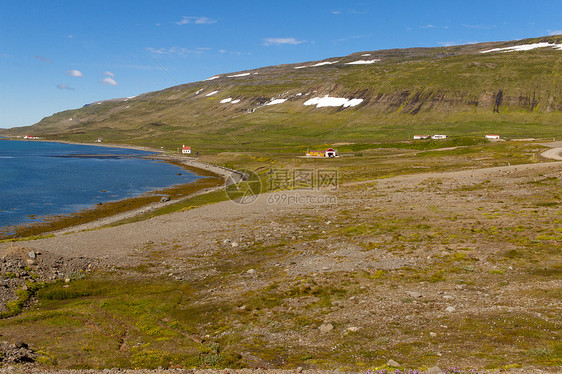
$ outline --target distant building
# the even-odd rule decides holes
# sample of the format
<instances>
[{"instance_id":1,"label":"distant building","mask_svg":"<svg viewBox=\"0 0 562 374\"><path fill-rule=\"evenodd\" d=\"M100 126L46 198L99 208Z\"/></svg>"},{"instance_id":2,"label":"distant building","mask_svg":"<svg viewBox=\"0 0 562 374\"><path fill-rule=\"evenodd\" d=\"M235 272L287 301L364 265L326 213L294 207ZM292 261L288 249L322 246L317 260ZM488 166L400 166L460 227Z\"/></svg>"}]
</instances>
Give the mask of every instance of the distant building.
<instances>
[{"instance_id":1,"label":"distant building","mask_svg":"<svg viewBox=\"0 0 562 374\"><path fill-rule=\"evenodd\" d=\"M28 135L25 135L23 138L27 140L35 140L40 139L40 137Z\"/></svg>"},{"instance_id":2,"label":"distant building","mask_svg":"<svg viewBox=\"0 0 562 374\"><path fill-rule=\"evenodd\" d=\"M499 140L500 138L500 136L498 135L486 135L486 137L485 135L486 139L495 140Z\"/></svg>"},{"instance_id":3,"label":"distant building","mask_svg":"<svg viewBox=\"0 0 562 374\"><path fill-rule=\"evenodd\" d=\"M413 138L414 140L425 139L431 138L430 137L430 135L414 135Z\"/></svg>"},{"instance_id":4,"label":"distant building","mask_svg":"<svg viewBox=\"0 0 562 374\"><path fill-rule=\"evenodd\" d=\"M99 143L101 143L103 140L103 138L97 138L96 142Z\"/></svg>"},{"instance_id":5,"label":"distant building","mask_svg":"<svg viewBox=\"0 0 562 374\"><path fill-rule=\"evenodd\" d=\"M330 158L339 156L337 150L331 149L333 148L328 148L328 149L321 151L307 151L306 156L307 157L318 157L316 158L330 157Z\"/></svg>"},{"instance_id":6,"label":"distant building","mask_svg":"<svg viewBox=\"0 0 562 374\"><path fill-rule=\"evenodd\" d=\"M447 135L441 135L435 134L437 135L433 135L431 138L435 140L442 139L446 139L447 137Z\"/></svg>"},{"instance_id":7,"label":"distant building","mask_svg":"<svg viewBox=\"0 0 562 374\"><path fill-rule=\"evenodd\" d=\"M191 154L191 146L186 146L184 145L186 144L182 145L182 154Z\"/></svg>"}]
</instances>

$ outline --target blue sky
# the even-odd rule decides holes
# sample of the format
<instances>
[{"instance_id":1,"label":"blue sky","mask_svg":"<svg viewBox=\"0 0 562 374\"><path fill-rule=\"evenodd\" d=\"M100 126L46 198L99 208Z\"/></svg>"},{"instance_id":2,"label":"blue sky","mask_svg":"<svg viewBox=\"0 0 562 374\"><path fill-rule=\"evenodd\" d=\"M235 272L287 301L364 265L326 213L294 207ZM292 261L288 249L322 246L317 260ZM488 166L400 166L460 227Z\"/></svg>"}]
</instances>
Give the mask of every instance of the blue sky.
<instances>
[{"instance_id":1,"label":"blue sky","mask_svg":"<svg viewBox=\"0 0 562 374\"><path fill-rule=\"evenodd\" d=\"M80 107L87 103L112 98L127 97L176 85L205 79L214 75L273 65L318 60L363 51L424 46L429 47L489 41L511 40L562 33L562 0L461 1L401 0L392 1L290 0L276 1L150 0L70 1L48 0L0 0L0 126L5 128L32 124L58 111Z\"/></svg>"}]
</instances>

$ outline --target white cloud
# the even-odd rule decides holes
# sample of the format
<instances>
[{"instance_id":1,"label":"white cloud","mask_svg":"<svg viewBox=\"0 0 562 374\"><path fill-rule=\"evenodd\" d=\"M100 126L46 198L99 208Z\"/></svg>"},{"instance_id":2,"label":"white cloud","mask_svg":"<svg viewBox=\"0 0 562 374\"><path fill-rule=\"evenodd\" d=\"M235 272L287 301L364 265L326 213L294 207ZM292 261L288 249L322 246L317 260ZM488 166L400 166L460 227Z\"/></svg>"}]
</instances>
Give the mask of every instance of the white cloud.
<instances>
[{"instance_id":1,"label":"white cloud","mask_svg":"<svg viewBox=\"0 0 562 374\"><path fill-rule=\"evenodd\" d=\"M431 24L426 24L428 25L421 26L419 27L423 29L427 29L436 28L436 26Z\"/></svg>"},{"instance_id":2,"label":"white cloud","mask_svg":"<svg viewBox=\"0 0 562 374\"><path fill-rule=\"evenodd\" d=\"M36 55L38 56L33 56L37 59L43 62L49 63L53 63L54 62L50 59L46 57L40 56Z\"/></svg>"},{"instance_id":3,"label":"white cloud","mask_svg":"<svg viewBox=\"0 0 562 374\"><path fill-rule=\"evenodd\" d=\"M156 54L176 54L180 55L191 54L200 54L204 53L204 49L193 50L181 47L172 46L174 47L166 48L158 48L158 49L150 47L145 49L147 50L146 51Z\"/></svg>"},{"instance_id":4,"label":"white cloud","mask_svg":"<svg viewBox=\"0 0 562 374\"><path fill-rule=\"evenodd\" d=\"M218 21L205 17L183 16L181 20L177 22L174 22L178 25L193 24L213 24L217 22Z\"/></svg>"},{"instance_id":5,"label":"white cloud","mask_svg":"<svg viewBox=\"0 0 562 374\"><path fill-rule=\"evenodd\" d=\"M335 10L331 12L331 14L336 15L340 15L343 13L340 11Z\"/></svg>"},{"instance_id":6,"label":"white cloud","mask_svg":"<svg viewBox=\"0 0 562 374\"><path fill-rule=\"evenodd\" d=\"M83 73L81 71L77 70L68 70L66 73L71 76L74 77L82 77L83 75Z\"/></svg>"},{"instance_id":7,"label":"white cloud","mask_svg":"<svg viewBox=\"0 0 562 374\"><path fill-rule=\"evenodd\" d=\"M61 90L73 90L75 89L71 87L66 85L67 84L58 84L56 87Z\"/></svg>"},{"instance_id":8,"label":"white cloud","mask_svg":"<svg viewBox=\"0 0 562 374\"><path fill-rule=\"evenodd\" d=\"M548 30L546 31L550 34L548 35L562 35L562 29L560 30Z\"/></svg>"},{"instance_id":9,"label":"white cloud","mask_svg":"<svg viewBox=\"0 0 562 374\"><path fill-rule=\"evenodd\" d=\"M482 25L478 24L474 25L463 24L462 26L469 29L480 29L487 30L497 27L494 25Z\"/></svg>"},{"instance_id":10,"label":"white cloud","mask_svg":"<svg viewBox=\"0 0 562 374\"><path fill-rule=\"evenodd\" d=\"M115 74L109 71L105 71L103 74L110 77L115 77Z\"/></svg>"},{"instance_id":11,"label":"white cloud","mask_svg":"<svg viewBox=\"0 0 562 374\"><path fill-rule=\"evenodd\" d=\"M263 39L263 45L267 46L274 45L281 45L285 44L296 45L306 42L303 40L298 40L294 38L290 37L292 38L267 38Z\"/></svg>"},{"instance_id":12,"label":"white cloud","mask_svg":"<svg viewBox=\"0 0 562 374\"><path fill-rule=\"evenodd\" d=\"M103 85L110 86L118 86L118 83L113 79L109 77L107 77L103 79L102 78L101 82Z\"/></svg>"}]
</instances>

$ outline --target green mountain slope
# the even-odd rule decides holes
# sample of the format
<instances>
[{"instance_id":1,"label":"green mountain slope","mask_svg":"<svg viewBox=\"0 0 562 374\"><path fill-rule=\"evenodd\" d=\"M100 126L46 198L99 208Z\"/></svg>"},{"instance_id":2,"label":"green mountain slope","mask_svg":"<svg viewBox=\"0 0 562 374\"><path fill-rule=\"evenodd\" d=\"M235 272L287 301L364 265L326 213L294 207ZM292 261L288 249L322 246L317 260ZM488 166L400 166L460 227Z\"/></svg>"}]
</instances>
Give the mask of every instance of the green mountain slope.
<instances>
[{"instance_id":1,"label":"green mountain slope","mask_svg":"<svg viewBox=\"0 0 562 374\"><path fill-rule=\"evenodd\" d=\"M92 141L100 137L108 142L137 144L175 149L184 142L202 150L213 151L227 150L296 149L317 144L344 142L365 142L406 139L416 133L480 136L492 132L507 137L542 137L562 136L562 106L562 35L509 42L485 43L452 47L400 49L357 53L316 62L274 66L242 72L220 75L208 80L181 85L127 99L100 102L78 109L57 113L30 127L10 129L3 134L19 135L30 133L41 137L79 141ZM320 107L304 104L314 98L327 97L354 100L357 106ZM523 51L480 53L490 49L549 42L550 46Z\"/></svg>"}]
</instances>

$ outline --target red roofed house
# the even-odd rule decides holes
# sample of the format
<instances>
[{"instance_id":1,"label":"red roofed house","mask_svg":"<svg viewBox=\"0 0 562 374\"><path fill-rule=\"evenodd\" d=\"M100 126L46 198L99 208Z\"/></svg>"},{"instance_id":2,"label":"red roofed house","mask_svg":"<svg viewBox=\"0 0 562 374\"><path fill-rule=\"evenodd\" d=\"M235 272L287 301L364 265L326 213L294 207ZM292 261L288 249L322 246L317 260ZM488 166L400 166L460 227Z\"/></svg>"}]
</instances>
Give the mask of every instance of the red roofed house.
<instances>
[{"instance_id":1,"label":"red roofed house","mask_svg":"<svg viewBox=\"0 0 562 374\"><path fill-rule=\"evenodd\" d=\"M182 145L182 154L191 154L191 147L189 146Z\"/></svg>"},{"instance_id":2,"label":"red roofed house","mask_svg":"<svg viewBox=\"0 0 562 374\"><path fill-rule=\"evenodd\" d=\"M306 157L337 157L338 155L337 150L331 149L333 148L329 148L323 151L308 151L306 155Z\"/></svg>"}]
</instances>

